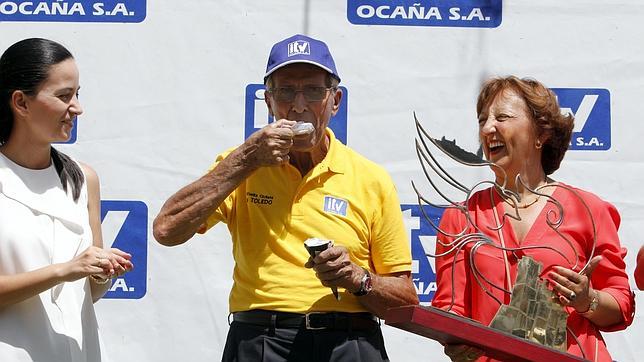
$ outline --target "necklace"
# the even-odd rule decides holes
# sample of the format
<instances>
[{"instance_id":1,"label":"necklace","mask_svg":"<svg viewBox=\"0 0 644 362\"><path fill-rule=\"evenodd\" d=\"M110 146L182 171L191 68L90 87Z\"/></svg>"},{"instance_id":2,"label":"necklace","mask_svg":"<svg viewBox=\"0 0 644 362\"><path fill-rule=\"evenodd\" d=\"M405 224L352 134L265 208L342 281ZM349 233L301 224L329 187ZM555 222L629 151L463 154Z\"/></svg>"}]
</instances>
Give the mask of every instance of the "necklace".
<instances>
[{"instance_id":1,"label":"necklace","mask_svg":"<svg viewBox=\"0 0 644 362\"><path fill-rule=\"evenodd\" d=\"M538 195L534 200L528 203L521 205L516 204L516 208L521 209L525 209L533 205L537 202L539 201L541 195ZM504 202L505 202L511 206L515 207L515 204L512 203L505 198L503 198Z\"/></svg>"}]
</instances>

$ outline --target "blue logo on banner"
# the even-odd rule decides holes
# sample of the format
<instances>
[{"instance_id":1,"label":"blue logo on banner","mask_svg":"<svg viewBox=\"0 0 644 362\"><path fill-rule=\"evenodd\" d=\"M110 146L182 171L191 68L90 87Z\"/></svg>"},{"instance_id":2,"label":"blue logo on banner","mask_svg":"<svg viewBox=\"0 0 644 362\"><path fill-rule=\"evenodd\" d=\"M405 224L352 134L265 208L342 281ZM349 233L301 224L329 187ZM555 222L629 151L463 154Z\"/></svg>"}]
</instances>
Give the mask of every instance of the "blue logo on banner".
<instances>
[{"instance_id":1,"label":"blue logo on banner","mask_svg":"<svg viewBox=\"0 0 644 362\"><path fill-rule=\"evenodd\" d=\"M118 278L114 279L110 289L103 298L126 299L141 299L146 293L147 279L147 228L148 212L146 204L140 201L102 200L101 205L101 219L105 245L111 245L132 255L133 270Z\"/></svg>"},{"instance_id":2,"label":"blue logo on banner","mask_svg":"<svg viewBox=\"0 0 644 362\"><path fill-rule=\"evenodd\" d=\"M54 142L57 144L72 144L76 142L77 138L78 117L75 117L72 121L73 126L71 132L70 139L64 142Z\"/></svg>"},{"instance_id":3,"label":"blue logo on banner","mask_svg":"<svg viewBox=\"0 0 644 362\"><path fill-rule=\"evenodd\" d=\"M261 84L250 84L246 86L245 119L245 138L248 138L251 134L270 123L274 121L273 117L269 115L267 107L264 100L265 85ZM346 145L347 143L347 118L348 96L348 91L344 86L339 86L343 93L339 110L336 114L329 122L329 126L333 131L337 139Z\"/></svg>"},{"instance_id":4,"label":"blue logo on banner","mask_svg":"<svg viewBox=\"0 0 644 362\"><path fill-rule=\"evenodd\" d=\"M433 258L426 256L435 252L436 230L426 218L425 214L437 227L444 210L425 205L421 211L420 206L416 204L402 204L401 209L403 213L404 220L411 238L412 266L412 277L418 296L420 302L424 304L429 304L433 298L436 290L436 279Z\"/></svg>"},{"instance_id":5,"label":"blue logo on banner","mask_svg":"<svg viewBox=\"0 0 644 362\"><path fill-rule=\"evenodd\" d=\"M347 16L349 21L354 24L365 25L392 25L415 26L464 27L492 28L500 26L502 19L502 0L448 0L438 1L416 0L400 0L396 1L382 0L348 0L347 9Z\"/></svg>"},{"instance_id":6,"label":"blue logo on banner","mask_svg":"<svg viewBox=\"0 0 644 362\"><path fill-rule=\"evenodd\" d=\"M330 213L345 216L347 215L347 209L348 201L330 196L325 196L324 201L324 211Z\"/></svg>"},{"instance_id":7,"label":"blue logo on banner","mask_svg":"<svg viewBox=\"0 0 644 362\"><path fill-rule=\"evenodd\" d=\"M557 95L560 106L563 113L572 113L575 118L575 123L572 135L570 150L608 150L611 146L611 123L610 100L610 92L606 89L557 88L550 89Z\"/></svg>"},{"instance_id":8,"label":"blue logo on banner","mask_svg":"<svg viewBox=\"0 0 644 362\"><path fill-rule=\"evenodd\" d=\"M146 16L146 0L104 0L100 1L86 0L36 0L26 1L20 0L6 1L0 0L0 21L56 22L106 22L135 23L142 22Z\"/></svg>"}]
</instances>

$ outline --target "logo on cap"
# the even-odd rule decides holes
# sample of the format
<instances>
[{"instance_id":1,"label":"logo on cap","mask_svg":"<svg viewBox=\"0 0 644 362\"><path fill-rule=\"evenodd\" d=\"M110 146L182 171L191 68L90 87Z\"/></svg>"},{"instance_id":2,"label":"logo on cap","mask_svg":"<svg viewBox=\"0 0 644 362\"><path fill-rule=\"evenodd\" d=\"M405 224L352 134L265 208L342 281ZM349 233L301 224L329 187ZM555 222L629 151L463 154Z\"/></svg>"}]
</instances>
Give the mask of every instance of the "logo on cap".
<instances>
[{"instance_id":1,"label":"logo on cap","mask_svg":"<svg viewBox=\"0 0 644 362\"><path fill-rule=\"evenodd\" d=\"M309 42L300 40L298 40L288 44L288 57L289 57L297 55L310 55L310 47Z\"/></svg>"}]
</instances>

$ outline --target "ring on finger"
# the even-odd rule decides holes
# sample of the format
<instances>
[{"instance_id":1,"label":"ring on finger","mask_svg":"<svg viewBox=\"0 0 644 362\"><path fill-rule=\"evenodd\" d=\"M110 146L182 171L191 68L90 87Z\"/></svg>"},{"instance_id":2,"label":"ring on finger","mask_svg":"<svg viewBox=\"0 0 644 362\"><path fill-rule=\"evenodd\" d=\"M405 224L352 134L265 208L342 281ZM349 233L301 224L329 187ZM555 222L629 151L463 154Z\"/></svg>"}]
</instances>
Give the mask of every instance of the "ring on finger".
<instances>
[{"instance_id":1,"label":"ring on finger","mask_svg":"<svg viewBox=\"0 0 644 362\"><path fill-rule=\"evenodd\" d=\"M574 301L576 298L576 294L573 290L573 292L571 292L568 298L570 301Z\"/></svg>"}]
</instances>

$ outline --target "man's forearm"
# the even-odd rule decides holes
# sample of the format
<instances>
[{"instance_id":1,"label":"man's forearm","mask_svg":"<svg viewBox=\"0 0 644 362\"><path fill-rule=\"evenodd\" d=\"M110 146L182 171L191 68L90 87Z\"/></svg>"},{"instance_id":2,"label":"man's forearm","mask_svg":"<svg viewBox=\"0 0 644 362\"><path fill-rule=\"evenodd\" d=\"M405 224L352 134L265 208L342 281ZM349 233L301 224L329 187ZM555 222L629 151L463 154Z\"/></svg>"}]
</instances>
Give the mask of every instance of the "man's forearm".
<instances>
[{"instance_id":1,"label":"man's forearm","mask_svg":"<svg viewBox=\"0 0 644 362\"><path fill-rule=\"evenodd\" d=\"M370 293L364 296L357 297L361 304L380 318L384 318L388 308L409 305L415 305L419 303L415 289L408 273L403 273L393 276L379 276L372 273L372 289Z\"/></svg>"},{"instance_id":2,"label":"man's forearm","mask_svg":"<svg viewBox=\"0 0 644 362\"><path fill-rule=\"evenodd\" d=\"M257 168L248 161L249 147L253 146L243 145L233 151L210 172L199 179L183 188L166 201L154 221L153 230L154 236L161 244L169 246L181 244L192 237L206 220L225 199L236 188Z\"/></svg>"}]
</instances>

